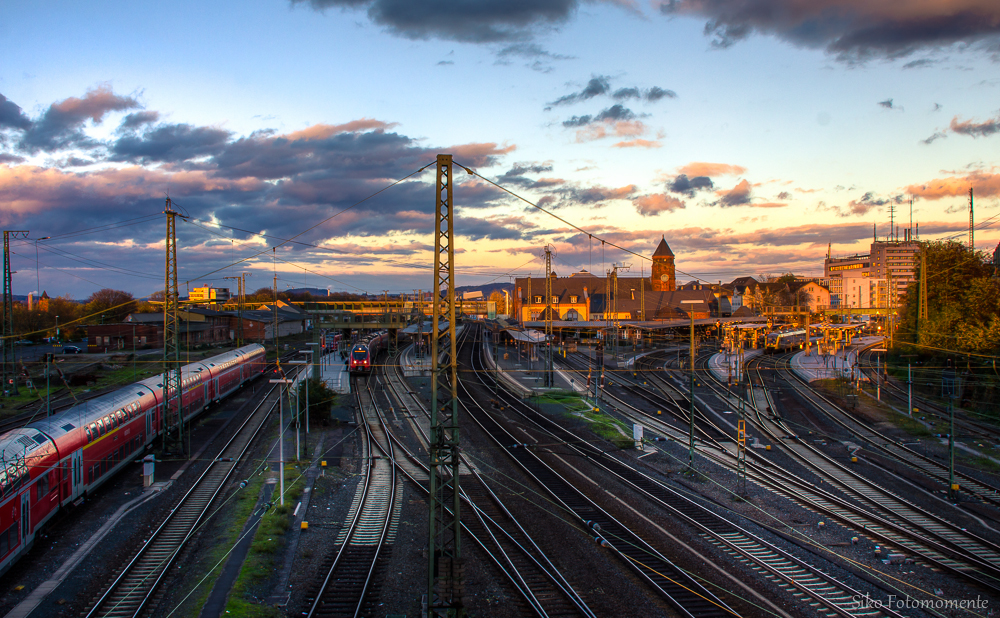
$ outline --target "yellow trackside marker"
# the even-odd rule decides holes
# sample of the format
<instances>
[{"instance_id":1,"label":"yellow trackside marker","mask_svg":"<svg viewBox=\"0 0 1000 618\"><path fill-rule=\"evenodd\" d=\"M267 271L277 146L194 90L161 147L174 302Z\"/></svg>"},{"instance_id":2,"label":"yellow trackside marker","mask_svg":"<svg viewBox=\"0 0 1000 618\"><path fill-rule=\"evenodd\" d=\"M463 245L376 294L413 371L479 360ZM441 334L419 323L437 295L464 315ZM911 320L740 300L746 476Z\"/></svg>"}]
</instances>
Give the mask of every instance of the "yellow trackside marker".
<instances>
[{"instance_id":1,"label":"yellow trackside marker","mask_svg":"<svg viewBox=\"0 0 1000 618\"><path fill-rule=\"evenodd\" d=\"M308 522L306 521L302 521L300 525L300 529L303 530L308 530Z\"/></svg>"}]
</instances>

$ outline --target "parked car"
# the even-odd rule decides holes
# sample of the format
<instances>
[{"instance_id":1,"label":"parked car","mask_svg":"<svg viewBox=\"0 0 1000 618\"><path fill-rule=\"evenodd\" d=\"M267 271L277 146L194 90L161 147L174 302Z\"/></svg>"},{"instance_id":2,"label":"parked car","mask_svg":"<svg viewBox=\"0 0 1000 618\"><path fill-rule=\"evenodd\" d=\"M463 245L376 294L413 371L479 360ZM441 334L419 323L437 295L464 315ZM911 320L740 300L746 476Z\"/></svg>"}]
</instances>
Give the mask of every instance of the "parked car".
<instances>
[{"instance_id":1,"label":"parked car","mask_svg":"<svg viewBox=\"0 0 1000 618\"><path fill-rule=\"evenodd\" d=\"M23 345L34 345L33 341L29 340L19 340L14 342L16 343L14 344Z\"/></svg>"},{"instance_id":2,"label":"parked car","mask_svg":"<svg viewBox=\"0 0 1000 618\"><path fill-rule=\"evenodd\" d=\"M63 354L77 354L81 353L81 349L76 346L63 346Z\"/></svg>"}]
</instances>

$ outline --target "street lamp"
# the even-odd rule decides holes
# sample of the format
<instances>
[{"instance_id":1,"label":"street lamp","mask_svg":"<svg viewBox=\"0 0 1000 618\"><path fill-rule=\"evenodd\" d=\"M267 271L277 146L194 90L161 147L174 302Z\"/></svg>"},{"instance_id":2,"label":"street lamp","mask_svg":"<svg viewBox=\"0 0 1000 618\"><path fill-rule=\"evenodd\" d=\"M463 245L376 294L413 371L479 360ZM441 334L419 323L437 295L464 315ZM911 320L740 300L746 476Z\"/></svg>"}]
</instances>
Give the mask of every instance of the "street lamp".
<instances>
[{"instance_id":1,"label":"street lamp","mask_svg":"<svg viewBox=\"0 0 1000 618\"><path fill-rule=\"evenodd\" d=\"M689 305L690 325L690 384L689 389L690 411L689 444L689 468L693 473L694 437L694 411L695 413L694 398L695 345L694 338L694 309L693 305L704 302L700 300L681 300L680 303Z\"/></svg>"},{"instance_id":2,"label":"street lamp","mask_svg":"<svg viewBox=\"0 0 1000 618\"><path fill-rule=\"evenodd\" d=\"M283 447L284 437L284 424L283 420L284 400L284 396L288 385L294 381L284 378L280 379L272 379L268 382L280 384L279 397L279 483L280 505L284 506L284 476L285 478Z\"/></svg>"},{"instance_id":3,"label":"street lamp","mask_svg":"<svg viewBox=\"0 0 1000 618\"><path fill-rule=\"evenodd\" d=\"M50 236L46 236L35 240L34 241L36 253L36 289L40 294L39 262L38 251L38 242L40 241L47 240L51 238Z\"/></svg>"}]
</instances>

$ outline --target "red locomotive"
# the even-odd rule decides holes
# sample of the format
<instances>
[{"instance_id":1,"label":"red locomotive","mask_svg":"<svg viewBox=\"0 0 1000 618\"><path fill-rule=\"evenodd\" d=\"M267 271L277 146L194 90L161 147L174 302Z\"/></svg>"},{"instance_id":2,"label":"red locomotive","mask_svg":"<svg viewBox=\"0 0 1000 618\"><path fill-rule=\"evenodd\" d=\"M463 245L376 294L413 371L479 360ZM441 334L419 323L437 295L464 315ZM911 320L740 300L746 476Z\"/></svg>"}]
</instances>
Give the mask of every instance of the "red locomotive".
<instances>
[{"instance_id":1,"label":"red locomotive","mask_svg":"<svg viewBox=\"0 0 1000 618\"><path fill-rule=\"evenodd\" d=\"M0 575L31 547L37 532L56 512L91 492L132 460L163 431L164 402L163 374L81 403L44 419L0 435ZM194 418L211 403L222 399L265 370L265 352L263 346L252 344L181 368L181 410L185 419Z\"/></svg>"},{"instance_id":2,"label":"red locomotive","mask_svg":"<svg viewBox=\"0 0 1000 618\"><path fill-rule=\"evenodd\" d=\"M353 373L368 373L373 369L376 358L379 352L386 347L388 338L388 332L383 330L368 335L352 347L350 354L349 371Z\"/></svg>"}]
</instances>

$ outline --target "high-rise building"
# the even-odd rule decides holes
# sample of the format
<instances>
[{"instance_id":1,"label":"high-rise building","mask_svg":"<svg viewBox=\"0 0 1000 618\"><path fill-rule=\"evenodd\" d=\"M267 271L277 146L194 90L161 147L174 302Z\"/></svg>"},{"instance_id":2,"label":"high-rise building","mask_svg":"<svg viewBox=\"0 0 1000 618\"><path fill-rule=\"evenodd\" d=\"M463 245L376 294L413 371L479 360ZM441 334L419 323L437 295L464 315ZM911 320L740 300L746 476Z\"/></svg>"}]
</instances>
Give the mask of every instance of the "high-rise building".
<instances>
[{"instance_id":1,"label":"high-rise building","mask_svg":"<svg viewBox=\"0 0 1000 618\"><path fill-rule=\"evenodd\" d=\"M874 240L870 246L870 252L841 258L827 257L824 264L824 278L831 295L831 307L865 307L886 308L897 307L901 298L905 296L909 284L915 280L916 262L921 242L912 240Z\"/></svg>"}]
</instances>

